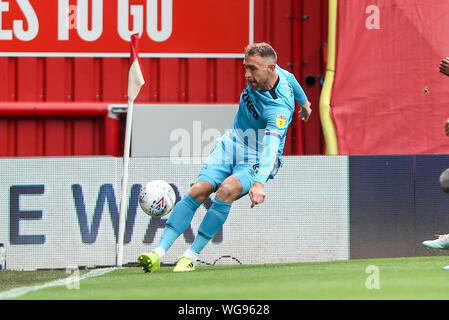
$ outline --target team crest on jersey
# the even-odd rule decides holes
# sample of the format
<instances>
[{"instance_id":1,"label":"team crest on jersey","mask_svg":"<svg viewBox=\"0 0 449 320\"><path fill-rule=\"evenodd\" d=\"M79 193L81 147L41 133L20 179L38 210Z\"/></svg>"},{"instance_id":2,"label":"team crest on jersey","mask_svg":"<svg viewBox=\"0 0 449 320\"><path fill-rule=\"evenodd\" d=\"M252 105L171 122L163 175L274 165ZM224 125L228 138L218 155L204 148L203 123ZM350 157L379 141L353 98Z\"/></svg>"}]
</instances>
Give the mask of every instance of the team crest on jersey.
<instances>
[{"instance_id":1,"label":"team crest on jersey","mask_svg":"<svg viewBox=\"0 0 449 320\"><path fill-rule=\"evenodd\" d=\"M258 174L259 168L259 164L254 164L252 168L253 168L253 172L251 172L252 175L257 174Z\"/></svg>"},{"instance_id":2,"label":"team crest on jersey","mask_svg":"<svg viewBox=\"0 0 449 320\"><path fill-rule=\"evenodd\" d=\"M276 126L280 129L284 128L285 126L285 125L287 118L285 115L281 114L277 114L276 117Z\"/></svg>"}]
</instances>

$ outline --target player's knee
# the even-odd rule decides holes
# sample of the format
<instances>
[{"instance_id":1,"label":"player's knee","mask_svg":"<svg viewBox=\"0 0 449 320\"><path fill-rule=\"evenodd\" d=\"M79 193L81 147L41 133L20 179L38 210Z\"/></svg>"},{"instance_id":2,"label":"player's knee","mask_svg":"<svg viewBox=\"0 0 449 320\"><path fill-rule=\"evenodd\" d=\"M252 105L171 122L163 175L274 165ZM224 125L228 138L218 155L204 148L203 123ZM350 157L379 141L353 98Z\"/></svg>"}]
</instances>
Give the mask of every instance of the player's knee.
<instances>
[{"instance_id":1,"label":"player's knee","mask_svg":"<svg viewBox=\"0 0 449 320\"><path fill-rule=\"evenodd\" d=\"M234 183L228 183L224 182L219 188L216 194L216 197L221 200L227 202L231 202L237 199L238 196L240 195L241 191L238 185Z\"/></svg>"},{"instance_id":2,"label":"player's knee","mask_svg":"<svg viewBox=\"0 0 449 320\"><path fill-rule=\"evenodd\" d=\"M204 181L200 181L196 183L190 188L190 189L188 193L200 203L203 203L209 196L213 191L213 186L209 183Z\"/></svg>"}]
</instances>

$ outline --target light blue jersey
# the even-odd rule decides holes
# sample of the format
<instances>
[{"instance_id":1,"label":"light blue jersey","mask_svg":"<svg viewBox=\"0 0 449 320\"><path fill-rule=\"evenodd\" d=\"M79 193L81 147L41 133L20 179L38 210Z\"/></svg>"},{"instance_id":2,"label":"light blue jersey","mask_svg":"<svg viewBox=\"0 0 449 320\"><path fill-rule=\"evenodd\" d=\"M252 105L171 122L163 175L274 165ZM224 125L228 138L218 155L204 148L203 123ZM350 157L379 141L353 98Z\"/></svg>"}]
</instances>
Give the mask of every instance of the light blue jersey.
<instances>
[{"instance_id":1,"label":"light blue jersey","mask_svg":"<svg viewBox=\"0 0 449 320\"><path fill-rule=\"evenodd\" d=\"M243 186L243 194L248 191L254 181L265 184L268 179L274 177L282 163L282 155L285 144L287 130L292 120L295 108L295 98L301 106L307 102L307 97L293 74L276 66L278 78L273 88L268 91L254 91L248 84L240 96L239 108L229 132L222 136L218 141L216 147L209 157L200 175L200 180L210 181L217 189L223 179L232 174L238 177Z\"/></svg>"},{"instance_id":2,"label":"light blue jersey","mask_svg":"<svg viewBox=\"0 0 449 320\"><path fill-rule=\"evenodd\" d=\"M306 95L294 76L294 75L276 65L276 70L279 77L272 90L266 91L253 91L248 84L242 93L240 99L239 108L230 131L230 137L237 142L245 145L248 149L249 161L251 161L251 154L256 155L256 162L261 162L261 150L266 150L270 147L276 146L276 141L268 138L275 144L268 144L264 136L269 135L279 139L279 143L276 154L281 166L282 162L282 155L285 144L287 130L292 120L295 108L295 98L300 105L304 105L307 101ZM276 164L276 159L271 159L272 161L268 160L267 167L271 171Z\"/></svg>"}]
</instances>

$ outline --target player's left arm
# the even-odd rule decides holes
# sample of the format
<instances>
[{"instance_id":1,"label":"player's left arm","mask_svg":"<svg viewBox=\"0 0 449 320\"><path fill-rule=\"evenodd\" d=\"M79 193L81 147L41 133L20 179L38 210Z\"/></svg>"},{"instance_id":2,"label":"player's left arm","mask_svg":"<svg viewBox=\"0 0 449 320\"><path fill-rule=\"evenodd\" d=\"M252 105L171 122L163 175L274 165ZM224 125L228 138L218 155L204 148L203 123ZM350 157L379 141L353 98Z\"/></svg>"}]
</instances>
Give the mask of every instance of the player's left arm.
<instances>
[{"instance_id":1,"label":"player's left arm","mask_svg":"<svg viewBox=\"0 0 449 320\"><path fill-rule=\"evenodd\" d=\"M274 104L270 109L265 116L267 121L267 125L263 139L264 150L259 155L259 172L255 179L252 187L249 192L249 194L251 201L251 208L258 204L262 203L265 199L266 196L264 190L264 186L268 179L277 161L279 147L283 136L286 134L292 111L288 108L279 104Z\"/></svg>"},{"instance_id":2,"label":"player's left arm","mask_svg":"<svg viewBox=\"0 0 449 320\"><path fill-rule=\"evenodd\" d=\"M307 122L312 112L311 104L308 100L306 95L304 91L294 75L286 70L282 69L280 66L276 65L276 70L281 73L285 76L292 87L295 100L297 101L300 106L299 117L303 121Z\"/></svg>"},{"instance_id":3,"label":"player's left arm","mask_svg":"<svg viewBox=\"0 0 449 320\"><path fill-rule=\"evenodd\" d=\"M312 112L311 105L312 104L308 101L307 100L305 104L300 106L301 108L299 114L299 118L304 121L307 122Z\"/></svg>"}]
</instances>

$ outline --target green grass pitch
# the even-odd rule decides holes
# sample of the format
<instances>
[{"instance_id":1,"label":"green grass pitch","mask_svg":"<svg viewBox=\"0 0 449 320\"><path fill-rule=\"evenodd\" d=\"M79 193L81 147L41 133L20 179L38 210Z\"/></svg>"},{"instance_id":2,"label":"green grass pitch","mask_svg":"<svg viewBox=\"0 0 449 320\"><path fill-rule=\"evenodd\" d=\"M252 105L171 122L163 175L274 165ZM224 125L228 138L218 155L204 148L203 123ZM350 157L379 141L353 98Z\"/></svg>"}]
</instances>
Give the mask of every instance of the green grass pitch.
<instances>
[{"instance_id":1,"label":"green grass pitch","mask_svg":"<svg viewBox=\"0 0 449 320\"><path fill-rule=\"evenodd\" d=\"M145 273L139 268L122 268L97 277L80 280L79 289L70 289L65 286L53 287L25 294L16 299L65 300L128 300L284 300L347 299L351 300L400 299L449 299L449 271L442 270L443 266L449 265L449 257L439 257L425 257L358 260L306 263L224 266L199 266L196 271L187 273L172 273L172 267L162 267L158 273ZM23 286L25 282L17 271L17 287ZM13 288L10 280L8 286L0 286L0 293ZM7 271L0 271L0 283L5 283L4 278ZM59 275L63 278L67 276L64 272ZM42 271L35 271L36 276ZM39 282L27 286L43 283Z\"/></svg>"}]
</instances>

